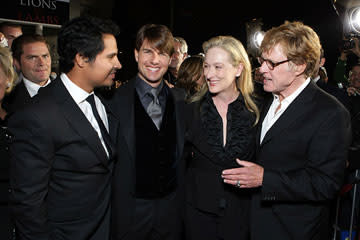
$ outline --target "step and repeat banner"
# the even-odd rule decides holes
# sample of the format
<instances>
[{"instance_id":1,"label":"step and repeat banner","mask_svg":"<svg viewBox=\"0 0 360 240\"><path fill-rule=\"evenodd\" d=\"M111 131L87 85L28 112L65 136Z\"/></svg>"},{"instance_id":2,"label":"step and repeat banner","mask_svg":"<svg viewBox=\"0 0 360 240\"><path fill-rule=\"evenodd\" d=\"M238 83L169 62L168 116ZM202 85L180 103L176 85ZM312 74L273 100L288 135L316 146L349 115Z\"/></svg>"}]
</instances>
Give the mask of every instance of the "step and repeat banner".
<instances>
[{"instance_id":1,"label":"step and repeat banner","mask_svg":"<svg viewBox=\"0 0 360 240\"><path fill-rule=\"evenodd\" d=\"M2 0L7 2L5 7L0 7L0 14L1 18L5 19L21 21L48 24L57 25L61 25L65 23L69 18L69 10L70 0Z\"/></svg>"}]
</instances>

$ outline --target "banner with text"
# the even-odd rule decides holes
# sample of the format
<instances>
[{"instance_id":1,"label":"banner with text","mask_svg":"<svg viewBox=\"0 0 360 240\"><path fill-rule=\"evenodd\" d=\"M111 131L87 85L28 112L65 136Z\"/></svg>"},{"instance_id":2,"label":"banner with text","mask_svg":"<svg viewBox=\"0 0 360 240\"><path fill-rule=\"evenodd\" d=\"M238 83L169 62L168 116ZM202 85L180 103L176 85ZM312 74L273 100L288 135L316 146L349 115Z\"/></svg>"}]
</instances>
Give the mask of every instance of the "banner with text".
<instances>
[{"instance_id":1,"label":"banner with text","mask_svg":"<svg viewBox=\"0 0 360 240\"><path fill-rule=\"evenodd\" d=\"M0 14L1 18L30 22L34 22L48 24L61 25L65 23L69 18L69 8L70 0L5 0L8 7L4 8L0 8Z\"/></svg>"}]
</instances>

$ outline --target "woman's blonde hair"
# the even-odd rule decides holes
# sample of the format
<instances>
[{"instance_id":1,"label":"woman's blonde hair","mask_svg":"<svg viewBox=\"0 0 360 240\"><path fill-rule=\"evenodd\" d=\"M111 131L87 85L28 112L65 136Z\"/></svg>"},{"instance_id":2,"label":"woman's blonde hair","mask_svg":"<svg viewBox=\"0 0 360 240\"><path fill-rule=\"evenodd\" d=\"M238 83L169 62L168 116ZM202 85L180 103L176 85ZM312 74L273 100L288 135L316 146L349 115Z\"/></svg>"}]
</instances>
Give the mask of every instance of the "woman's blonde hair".
<instances>
[{"instance_id":1,"label":"woman's blonde hair","mask_svg":"<svg viewBox=\"0 0 360 240\"><path fill-rule=\"evenodd\" d=\"M252 79L251 63L245 49L240 41L235 38L231 36L216 36L207 41L204 42L202 46L204 51L205 55L209 49L216 47L220 48L228 52L233 66L243 65L243 69L241 75L236 78L236 84L237 88L241 93L244 99L245 103L247 109L252 112L256 115L256 119L254 125L257 124L260 115L259 110L253 99L254 87ZM205 85L191 100L192 102L200 100L205 94L208 90L207 84L203 84Z\"/></svg>"},{"instance_id":2,"label":"woman's blonde hair","mask_svg":"<svg viewBox=\"0 0 360 240\"><path fill-rule=\"evenodd\" d=\"M10 51L7 47L0 47L0 66L3 71L5 75L9 81L6 89L5 92L8 93L11 91L14 85L14 82L17 77L17 75L13 67L13 60L12 55Z\"/></svg>"}]
</instances>

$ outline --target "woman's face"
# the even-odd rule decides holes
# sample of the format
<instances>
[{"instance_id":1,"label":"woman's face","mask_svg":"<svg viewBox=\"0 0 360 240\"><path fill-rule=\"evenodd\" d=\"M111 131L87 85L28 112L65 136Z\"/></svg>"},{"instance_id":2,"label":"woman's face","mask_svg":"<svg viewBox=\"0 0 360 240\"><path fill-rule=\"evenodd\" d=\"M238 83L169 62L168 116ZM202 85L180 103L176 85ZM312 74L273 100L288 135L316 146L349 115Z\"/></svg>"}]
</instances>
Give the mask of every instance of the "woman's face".
<instances>
[{"instance_id":1,"label":"woman's face","mask_svg":"<svg viewBox=\"0 0 360 240\"><path fill-rule=\"evenodd\" d=\"M231 60L229 53L221 48L217 47L213 47L208 50L205 56L204 73L208 87L210 92L216 94L223 93L227 93L232 94L236 89L236 77L240 76L242 69L242 64L236 67L232 65Z\"/></svg>"},{"instance_id":2,"label":"woman's face","mask_svg":"<svg viewBox=\"0 0 360 240\"><path fill-rule=\"evenodd\" d=\"M7 83L8 85L9 80L5 74L2 68L0 66L0 101L1 103L4 97L6 88L7 88Z\"/></svg>"}]
</instances>

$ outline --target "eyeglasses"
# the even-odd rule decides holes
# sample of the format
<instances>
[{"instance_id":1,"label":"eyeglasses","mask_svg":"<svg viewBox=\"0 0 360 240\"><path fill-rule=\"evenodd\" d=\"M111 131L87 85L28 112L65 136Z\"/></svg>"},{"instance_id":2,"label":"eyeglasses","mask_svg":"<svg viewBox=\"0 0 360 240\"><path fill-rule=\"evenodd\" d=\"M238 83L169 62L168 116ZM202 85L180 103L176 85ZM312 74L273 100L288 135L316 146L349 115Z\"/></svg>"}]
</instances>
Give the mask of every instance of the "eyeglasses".
<instances>
[{"instance_id":1,"label":"eyeglasses","mask_svg":"<svg viewBox=\"0 0 360 240\"><path fill-rule=\"evenodd\" d=\"M263 57L259 57L257 58L260 65L262 65L265 61L267 66L270 70L272 70L276 67L284 63L291 61L291 59L289 59L282 61L274 63L274 62L268 59L264 59Z\"/></svg>"}]
</instances>

